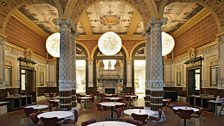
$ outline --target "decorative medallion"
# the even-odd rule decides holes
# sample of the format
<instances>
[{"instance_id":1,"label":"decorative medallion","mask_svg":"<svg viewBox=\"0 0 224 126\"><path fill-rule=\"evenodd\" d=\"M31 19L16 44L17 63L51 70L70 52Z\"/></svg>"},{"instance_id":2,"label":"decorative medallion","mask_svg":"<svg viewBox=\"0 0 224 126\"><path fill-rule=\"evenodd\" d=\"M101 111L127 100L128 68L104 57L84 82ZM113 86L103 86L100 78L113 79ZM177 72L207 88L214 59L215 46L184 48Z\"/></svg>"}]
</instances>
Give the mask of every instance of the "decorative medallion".
<instances>
[{"instance_id":1,"label":"decorative medallion","mask_svg":"<svg viewBox=\"0 0 224 126\"><path fill-rule=\"evenodd\" d=\"M188 52L189 58L191 59L195 59L196 57L196 52L194 48L190 48Z\"/></svg>"},{"instance_id":2,"label":"decorative medallion","mask_svg":"<svg viewBox=\"0 0 224 126\"><path fill-rule=\"evenodd\" d=\"M104 15L104 16L100 18L101 23L105 25L115 25L119 23L120 22L120 18L116 15Z\"/></svg>"}]
</instances>

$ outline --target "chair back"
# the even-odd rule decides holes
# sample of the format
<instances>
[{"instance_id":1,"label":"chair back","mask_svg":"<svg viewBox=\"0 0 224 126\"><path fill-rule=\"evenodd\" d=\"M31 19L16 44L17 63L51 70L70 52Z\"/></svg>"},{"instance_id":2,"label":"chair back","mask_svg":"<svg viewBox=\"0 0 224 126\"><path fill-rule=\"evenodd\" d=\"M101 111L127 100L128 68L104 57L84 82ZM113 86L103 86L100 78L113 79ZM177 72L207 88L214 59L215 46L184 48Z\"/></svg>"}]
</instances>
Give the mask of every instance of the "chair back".
<instances>
[{"instance_id":1,"label":"chair back","mask_svg":"<svg viewBox=\"0 0 224 126\"><path fill-rule=\"evenodd\" d=\"M191 110L184 110L180 109L179 108L178 113L179 118L184 119L191 119L192 116L190 115L195 111Z\"/></svg>"},{"instance_id":2,"label":"chair back","mask_svg":"<svg viewBox=\"0 0 224 126\"><path fill-rule=\"evenodd\" d=\"M141 121L144 126L146 124L146 120L148 117L148 115L146 114L142 115L138 115L138 114L133 113L130 115L134 118L133 119Z\"/></svg>"},{"instance_id":3,"label":"chair back","mask_svg":"<svg viewBox=\"0 0 224 126\"><path fill-rule=\"evenodd\" d=\"M126 122L129 123L133 124L137 126L142 126L142 122L138 120L130 119L126 119Z\"/></svg>"},{"instance_id":4,"label":"chair back","mask_svg":"<svg viewBox=\"0 0 224 126\"><path fill-rule=\"evenodd\" d=\"M50 118L46 118L42 117L40 118L43 123L44 126L57 126L58 118L56 117Z\"/></svg>"},{"instance_id":5,"label":"chair back","mask_svg":"<svg viewBox=\"0 0 224 126\"><path fill-rule=\"evenodd\" d=\"M79 97L77 97L77 102L80 103L81 103L81 98Z\"/></svg>"},{"instance_id":6,"label":"chair back","mask_svg":"<svg viewBox=\"0 0 224 126\"><path fill-rule=\"evenodd\" d=\"M123 109L121 108L116 108L115 111L117 115L118 118L120 118L122 114Z\"/></svg>"},{"instance_id":7,"label":"chair back","mask_svg":"<svg viewBox=\"0 0 224 126\"><path fill-rule=\"evenodd\" d=\"M96 123L96 120L95 119L91 119L87 121L81 123L81 126L86 126L93 123Z\"/></svg>"},{"instance_id":8,"label":"chair back","mask_svg":"<svg viewBox=\"0 0 224 126\"><path fill-rule=\"evenodd\" d=\"M24 107L25 116L27 116L28 118L31 113L35 113L36 112L35 109L31 108L33 107L28 108Z\"/></svg>"},{"instance_id":9,"label":"chair back","mask_svg":"<svg viewBox=\"0 0 224 126\"><path fill-rule=\"evenodd\" d=\"M39 118L36 116L40 113L36 112L35 113L31 113L29 116L33 123L36 124L39 122Z\"/></svg>"}]
</instances>

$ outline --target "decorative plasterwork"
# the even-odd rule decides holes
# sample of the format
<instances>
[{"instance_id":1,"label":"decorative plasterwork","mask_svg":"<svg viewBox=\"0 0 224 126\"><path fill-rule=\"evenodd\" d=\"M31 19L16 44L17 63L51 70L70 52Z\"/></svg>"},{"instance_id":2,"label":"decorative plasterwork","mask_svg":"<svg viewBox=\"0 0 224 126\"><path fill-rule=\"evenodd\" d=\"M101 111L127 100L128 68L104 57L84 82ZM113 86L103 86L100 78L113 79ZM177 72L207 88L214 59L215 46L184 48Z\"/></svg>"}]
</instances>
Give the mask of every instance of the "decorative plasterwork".
<instances>
[{"instance_id":1,"label":"decorative plasterwork","mask_svg":"<svg viewBox=\"0 0 224 126\"><path fill-rule=\"evenodd\" d=\"M101 34L108 31L112 31L117 33L120 34L127 34L128 29L133 15L135 11L131 6L127 4L120 1L100 1L102 2L95 3L87 9L86 13L87 13L91 26L92 30L94 34ZM137 33L140 33L144 31L143 23L140 16L138 17L141 20L137 22L138 26ZM78 28L78 32L80 32L79 30ZM138 13L137 13L138 15L140 14Z\"/></svg>"},{"instance_id":2,"label":"decorative plasterwork","mask_svg":"<svg viewBox=\"0 0 224 126\"><path fill-rule=\"evenodd\" d=\"M167 23L163 28L163 30L169 33L172 33L180 27L186 22L190 19L201 10L203 9L203 7L195 3L185 2L174 2L176 3L172 3L165 7L164 13L163 17L168 19Z\"/></svg>"},{"instance_id":3,"label":"decorative plasterwork","mask_svg":"<svg viewBox=\"0 0 224 126\"><path fill-rule=\"evenodd\" d=\"M37 25L41 28L46 32L49 33L53 33L58 31L58 28L56 24L56 19L58 19L59 18L57 9L54 7L48 4L27 4L29 5L25 5L20 8L19 9L20 13L21 12Z\"/></svg>"},{"instance_id":4,"label":"decorative plasterwork","mask_svg":"<svg viewBox=\"0 0 224 126\"><path fill-rule=\"evenodd\" d=\"M0 20L1 18L0 23L0 29L1 29L5 30L7 23L11 13L11 11L15 10L21 6L27 4L38 4L42 3L47 4L54 6L56 6L54 1L50 0L26 0L28 1L22 0L0 0ZM1 32L3 32L2 30Z\"/></svg>"}]
</instances>

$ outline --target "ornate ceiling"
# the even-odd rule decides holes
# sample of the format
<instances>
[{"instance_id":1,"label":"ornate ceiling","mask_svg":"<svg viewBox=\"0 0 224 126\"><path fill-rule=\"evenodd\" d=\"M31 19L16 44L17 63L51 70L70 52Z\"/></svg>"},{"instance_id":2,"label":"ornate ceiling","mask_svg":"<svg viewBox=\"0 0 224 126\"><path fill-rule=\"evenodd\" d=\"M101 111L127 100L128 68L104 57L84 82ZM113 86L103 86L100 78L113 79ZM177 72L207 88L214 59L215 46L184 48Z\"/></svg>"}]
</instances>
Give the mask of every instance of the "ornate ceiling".
<instances>
[{"instance_id":1,"label":"ornate ceiling","mask_svg":"<svg viewBox=\"0 0 224 126\"><path fill-rule=\"evenodd\" d=\"M97 2L93 4L85 11L84 11L80 17L77 28L80 35L85 35L89 36L101 34L108 31L113 31L121 35L133 36L134 35L141 35L144 31L144 26L141 17L138 12L129 5L119 1L100 1L102 2ZM33 22L37 25L43 30L48 33L58 32L58 26L56 26L55 22L58 17L58 13L56 8L48 4L30 4L22 7L18 10L21 12ZM176 3L172 3L165 7L164 13L164 17L168 18L167 24L163 27L163 31L171 33L174 32L182 25L200 11L203 7L195 3L174 2Z\"/></svg>"},{"instance_id":2,"label":"ornate ceiling","mask_svg":"<svg viewBox=\"0 0 224 126\"><path fill-rule=\"evenodd\" d=\"M203 7L195 3L183 2L174 2L176 3L172 3L165 7L164 13L164 17L168 19L167 22L167 23L163 28L164 31L170 33L174 32L176 30L191 18L201 10L203 9Z\"/></svg>"}]
</instances>

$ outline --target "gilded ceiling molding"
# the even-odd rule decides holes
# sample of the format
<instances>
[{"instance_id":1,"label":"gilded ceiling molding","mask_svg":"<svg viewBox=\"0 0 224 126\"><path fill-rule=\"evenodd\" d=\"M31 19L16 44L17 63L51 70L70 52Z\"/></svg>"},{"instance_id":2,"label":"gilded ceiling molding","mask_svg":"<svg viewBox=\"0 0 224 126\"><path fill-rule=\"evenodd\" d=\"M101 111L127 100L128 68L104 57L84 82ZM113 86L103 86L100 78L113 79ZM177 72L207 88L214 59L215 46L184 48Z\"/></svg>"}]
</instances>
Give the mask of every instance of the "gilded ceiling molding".
<instances>
[{"instance_id":1,"label":"gilded ceiling molding","mask_svg":"<svg viewBox=\"0 0 224 126\"><path fill-rule=\"evenodd\" d=\"M22 23L28 27L32 30L39 35L44 38L46 38L50 35L44 31L38 26L25 16L19 11L17 10L13 12L12 15L12 16Z\"/></svg>"},{"instance_id":2,"label":"gilded ceiling molding","mask_svg":"<svg viewBox=\"0 0 224 126\"><path fill-rule=\"evenodd\" d=\"M37 0L39 1L35 0L7 0L9 1L4 1L0 3L0 17L1 19L0 24L0 28L1 34L4 34L9 20L14 11L18 10L18 9L24 5L29 4L49 4L55 7L59 11L61 11L60 7L58 5L60 4L56 3L60 1L56 0ZM59 14L63 12L58 12Z\"/></svg>"},{"instance_id":3,"label":"gilded ceiling molding","mask_svg":"<svg viewBox=\"0 0 224 126\"><path fill-rule=\"evenodd\" d=\"M205 18L210 15L209 11L205 8L199 12L189 20L185 23L171 35L175 38L176 38L180 35L182 34L191 28Z\"/></svg>"},{"instance_id":4,"label":"gilded ceiling molding","mask_svg":"<svg viewBox=\"0 0 224 126\"><path fill-rule=\"evenodd\" d=\"M91 60L91 57L89 56L91 56L89 51L87 47L85 47L87 46L82 43L78 41L76 41L76 43L84 48L87 53L87 56L88 60Z\"/></svg>"},{"instance_id":5,"label":"gilded ceiling molding","mask_svg":"<svg viewBox=\"0 0 224 126\"><path fill-rule=\"evenodd\" d=\"M86 1L80 0L68 0L68 4L67 2L64 12L64 14L63 18L71 18L75 24L76 23L77 23L80 16L87 8L93 4L93 3L103 1L101 0L90 0ZM150 20L151 16L152 15L156 15L157 10L151 10L155 8L153 2L152 4L153 0L121 0L121 1L126 3L130 5L139 12L142 17L144 23L145 23ZM146 1L147 3L144 2Z\"/></svg>"},{"instance_id":6,"label":"gilded ceiling molding","mask_svg":"<svg viewBox=\"0 0 224 126\"><path fill-rule=\"evenodd\" d=\"M130 36L124 35L119 35L122 40L145 40L145 38L141 35L134 35ZM80 41L81 40L94 40L98 41L98 39L99 39L101 35L94 35L90 36L84 35L79 35L76 39Z\"/></svg>"}]
</instances>

